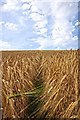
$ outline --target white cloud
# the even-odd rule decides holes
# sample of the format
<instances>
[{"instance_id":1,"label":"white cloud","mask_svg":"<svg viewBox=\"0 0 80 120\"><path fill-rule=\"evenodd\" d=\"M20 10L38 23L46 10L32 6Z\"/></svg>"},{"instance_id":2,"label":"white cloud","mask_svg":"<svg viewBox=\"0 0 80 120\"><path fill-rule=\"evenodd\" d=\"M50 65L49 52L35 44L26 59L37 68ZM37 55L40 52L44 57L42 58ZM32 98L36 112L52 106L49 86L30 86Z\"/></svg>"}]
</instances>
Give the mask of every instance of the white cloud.
<instances>
[{"instance_id":1,"label":"white cloud","mask_svg":"<svg viewBox=\"0 0 80 120\"><path fill-rule=\"evenodd\" d=\"M78 20L75 24L75 26L78 26L79 24Z\"/></svg>"},{"instance_id":2,"label":"white cloud","mask_svg":"<svg viewBox=\"0 0 80 120\"><path fill-rule=\"evenodd\" d=\"M42 28L38 30L40 31L36 32L38 33L36 34L43 35L47 32L47 29L46 28Z\"/></svg>"},{"instance_id":3,"label":"white cloud","mask_svg":"<svg viewBox=\"0 0 80 120\"><path fill-rule=\"evenodd\" d=\"M35 25L36 30L37 29L44 28L46 26L47 22L46 18L45 20L41 21L38 21Z\"/></svg>"},{"instance_id":4,"label":"white cloud","mask_svg":"<svg viewBox=\"0 0 80 120\"><path fill-rule=\"evenodd\" d=\"M26 3L27 4L23 4L22 6L22 10L26 10L30 9L30 5Z\"/></svg>"},{"instance_id":5,"label":"white cloud","mask_svg":"<svg viewBox=\"0 0 80 120\"><path fill-rule=\"evenodd\" d=\"M15 31L18 30L18 25L13 23L7 22L8 23L4 23L6 24L4 25L6 29Z\"/></svg>"},{"instance_id":6,"label":"white cloud","mask_svg":"<svg viewBox=\"0 0 80 120\"><path fill-rule=\"evenodd\" d=\"M52 34L52 38L54 42L54 45L57 46L62 46L62 44L65 48L67 46L64 46L68 44L72 41L73 41L74 36L73 35L72 31L76 30L75 29L74 27L76 26L73 27L72 20L73 16L77 13L78 13L78 10L77 5L79 4L74 3L70 4L72 3L56 3L55 6L55 13L52 7L53 16L54 14L55 16L55 22L53 26ZM75 5L75 9L74 7ZM76 40L77 42L77 39Z\"/></svg>"},{"instance_id":7,"label":"white cloud","mask_svg":"<svg viewBox=\"0 0 80 120\"><path fill-rule=\"evenodd\" d=\"M52 24L52 28L51 26L52 32L51 32L52 34L51 39L47 39L47 37L45 41L45 39L41 39L41 43L40 41L39 39L40 47L38 48L48 47L52 46L54 48L65 48L69 46L73 47L71 45L71 41L73 44L74 40L77 44L77 38L78 40L77 36L74 36L72 32L75 30L75 27L72 22L74 18L74 17L78 12L78 4L76 3L68 3L68 2L66 3L62 2L64 3L58 2L48 1L48 4L50 7L51 8L50 11L49 10L49 6L47 9L45 5L43 6L45 7L41 10L44 10L45 14L45 16L50 15L54 18L54 22ZM48 10L49 12L49 15L47 12ZM42 3L44 4L46 3ZM50 45L49 43L50 41ZM46 10L46 13L45 11Z\"/></svg>"},{"instance_id":8,"label":"white cloud","mask_svg":"<svg viewBox=\"0 0 80 120\"><path fill-rule=\"evenodd\" d=\"M80 22L78 21L76 21L75 26L80 26Z\"/></svg>"},{"instance_id":9,"label":"white cloud","mask_svg":"<svg viewBox=\"0 0 80 120\"><path fill-rule=\"evenodd\" d=\"M64 23L63 21L59 21L57 19L53 27L52 34L52 38L54 42L55 45L60 45L60 42L62 45L63 42L67 42L71 40L73 36L72 35L72 31L71 33L72 29L72 24L71 24L67 21L65 19ZM69 25L69 26L68 27L68 25Z\"/></svg>"},{"instance_id":10,"label":"white cloud","mask_svg":"<svg viewBox=\"0 0 80 120\"><path fill-rule=\"evenodd\" d=\"M27 2L28 3L34 1L32 0L20 0L20 2Z\"/></svg>"},{"instance_id":11,"label":"white cloud","mask_svg":"<svg viewBox=\"0 0 80 120\"><path fill-rule=\"evenodd\" d=\"M54 0L49 0L47 1L45 0L43 1L48 3L51 2L79 2L79 0L58 0L52 1Z\"/></svg>"},{"instance_id":12,"label":"white cloud","mask_svg":"<svg viewBox=\"0 0 80 120\"><path fill-rule=\"evenodd\" d=\"M10 43L9 43L5 41L0 40L0 50L7 50L12 48Z\"/></svg>"},{"instance_id":13,"label":"white cloud","mask_svg":"<svg viewBox=\"0 0 80 120\"><path fill-rule=\"evenodd\" d=\"M0 21L0 28L3 24L4 26L4 21Z\"/></svg>"},{"instance_id":14,"label":"white cloud","mask_svg":"<svg viewBox=\"0 0 80 120\"><path fill-rule=\"evenodd\" d=\"M30 14L30 17L33 19L31 20L37 21L44 20L44 16L39 14L39 13L34 12Z\"/></svg>"},{"instance_id":15,"label":"white cloud","mask_svg":"<svg viewBox=\"0 0 80 120\"><path fill-rule=\"evenodd\" d=\"M51 0L45 1L47 0L19 0L21 1L15 0L6 0L7 4L4 5L4 10L8 11L13 10L22 10L23 15L19 21L20 25L25 25L25 22L28 18L33 20L33 22L32 22L34 30L33 30L36 35L40 35L39 38L37 41L38 45L39 43L40 45L39 49L43 49L48 47L51 46L54 48L66 47L70 43L74 41L77 41L77 36L75 35L74 37L73 32L74 32L76 27L78 24L77 20L75 25L74 26L72 22L75 17L75 13L76 15L78 11L78 5L79 4L75 3L79 1L77 0L74 1L76 2L72 3L71 4L69 0L69 4L67 0L57 0L55 1ZM4 26L8 29L11 30L17 30L18 28L18 26L16 24L7 22ZM50 23L50 29L49 31L48 28L49 24ZM45 36L45 38L41 37L40 36ZM2 26L5 23L1 23ZM50 22L49 19L51 20L51 24ZM47 33L50 32L50 35ZM66 1L66 3L64 2ZM50 18L48 17L52 17Z\"/></svg>"},{"instance_id":16,"label":"white cloud","mask_svg":"<svg viewBox=\"0 0 80 120\"><path fill-rule=\"evenodd\" d=\"M4 21L0 21L0 31L2 31L2 28L5 22Z\"/></svg>"},{"instance_id":17,"label":"white cloud","mask_svg":"<svg viewBox=\"0 0 80 120\"><path fill-rule=\"evenodd\" d=\"M36 0L34 2L33 1L31 2L31 14L30 14L30 17L35 23L33 27L34 28L34 33L36 33L37 35L44 35L45 33L47 33L47 27L46 26L48 22L46 18L47 15L46 14L44 14L43 9L38 9L40 8L39 5L41 6L41 2ZM40 3L40 4L39 4Z\"/></svg>"},{"instance_id":18,"label":"white cloud","mask_svg":"<svg viewBox=\"0 0 80 120\"><path fill-rule=\"evenodd\" d=\"M1 10L1 11L5 11L9 12L14 11L15 12L21 10L28 10L30 7L29 2L30 4L31 0L5 0L5 4L2 5Z\"/></svg>"},{"instance_id":19,"label":"white cloud","mask_svg":"<svg viewBox=\"0 0 80 120\"><path fill-rule=\"evenodd\" d=\"M44 37L40 37L36 40L33 40L40 45L37 49L40 50L45 49L49 46L51 46L51 44L49 40L50 39L42 38Z\"/></svg>"},{"instance_id":20,"label":"white cloud","mask_svg":"<svg viewBox=\"0 0 80 120\"><path fill-rule=\"evenodd\" d=\"M22 14L26 15L24 18L24 16L20 16L19 19L19 21L18 21L20 25L20 27L25 27L25 22L29 19L26 17L27 15L25 14L29 14L27 12Z\"/></svg>"},{"instance_id":21,"label":"white cloud","mask_svg":"<svg viewBox=\"0 0 80 120\"><path fill-rule=\"evenodd\" d=\"M71 41L72 39L73 41L73 37L74 37L72 33L72 31L76 30L75 29L75 26L73 26L72 21L75 15L78 11L78 7L77 5L79 4L73 3L68 3L54 2L51 0L52 1L48 1L48 3L43 1L44 2L37 1L39 2L35 1L36 2L32 3L32 9L31 7L32 13L31 12L30 17L37 23L34 26L35 30L38 30L35 32L39 35L45 35L43 34L47 33L48 30L47 30L46 26L48 22L47 21L47 16L50 15L54 18L54 21L52 25L52 36L50 42L53 42L51 43L55 45L52 46L57 46L63 43L63 45L65 45ZM41 42L40 45L42 45ZM44 43L43 41L42 43ZM44 42L44 39L43 40Z\"/></svg>"},{"instance_id":22,"label":"white cloud","mask_svg":"<svg viewBox=\"0 0 80 120\"><path fill-rule=\"evenodd\" d=\"M44 35L44 37L48 30L46 27L47 21L46 19L43 20L39 21L38 20L34 26L34 33L36 33L38 35Z\"/></svg>"},{"instance_id":23,"label":"white cloud","mask_svg":"<svg viewBox=\"0 0 80 120\"><path fill-rule=\"evenodd\" d=\"M78 40L78 36L75 36L72 38L74 42ZM77 41L77 43L78 43L78 42Z\"/></svg>"},{"instance_id":24,"label":"white cloud","mask_svg":"<svg viewBox=\"0 0 80 120\"><path fill-rule=\"evenodd\" d=\"M31 1L32 8L31 6L31 11L34 12L41 13L39 14L45 15L43 16L49 15L50 11L50 2L48 3L43 1L46 1L44 0L36 0L32 2Z\"/></svg>"},{"instance_id":25,"label":"white cloud","mask_svg":"<svg viewBox=\"0 0 80 120\"><path fill-rule=\"evenodd\" d=\"M38 10L38 9L36 5L32 5L31 10L33 12L39 11Z\"/></svg>"},{"instance_id":26,"label":"white cloud","mask_svg":"<svg viewBox=\"0 0 80 120\"><path fill-rule=\"evenodd\" d=\"M14 10L18 10L18 1L16 0L6 0L5 3L2 8L3 11L9 11Z\"/></svg>"}]
</instances>

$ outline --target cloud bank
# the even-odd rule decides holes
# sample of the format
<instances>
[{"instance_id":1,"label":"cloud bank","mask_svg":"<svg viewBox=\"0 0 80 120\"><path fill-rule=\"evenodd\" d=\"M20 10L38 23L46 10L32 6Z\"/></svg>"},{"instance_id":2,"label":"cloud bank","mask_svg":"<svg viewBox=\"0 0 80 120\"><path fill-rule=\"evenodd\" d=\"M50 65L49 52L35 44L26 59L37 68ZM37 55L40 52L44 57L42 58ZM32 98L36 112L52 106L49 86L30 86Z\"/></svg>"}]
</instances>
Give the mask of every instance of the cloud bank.
<instances>
[{"instance_id":1,"label":"cloud bank","mask_svg":"<svg viewBox=\"0 0 80 120\"><path fill-rule=\"evenodd\" d=\"M26 39L26 44L30 44L29 43L33 44L34 47L35 45L34 49L69 49L71 48L76 49L78 46L78 7L78 0L68 0L70 1L62 0L55 0L57 1L49 0L48 1L42 0L6 0L3 4L1 8L2 11L1 12L5 14L3 15L6 15L6 12L9 16L11 14L13 18L13 20L10 18L11 21L7 20L9 18L5 19L4 19L5 17L1 20L0 21L0 26L2 25L4 29L6 29L10 31L18 31L19 35L16 35L16 39L19 39L19 36L21 39L21 34L24 35L23 39ZM5 43L5 39L4 41L4 45L2 49L6 46ZM23 40L24 45L25 47L25 40ZM32 45L30 45L30 49L32 49ZM18 42L17 41L18 47L20 42ZM7 43L9 41L6 41L6 45ZM20 45L19 49L21 47L21 43ZM27 47L24 48L27 49ZM23 33L20 32L22 31ZM10 38L11 40L11 35ZM30 33L30 37L29 35ZM9 37L8 38L9 40Z\"/></svg>"}]
</instances>

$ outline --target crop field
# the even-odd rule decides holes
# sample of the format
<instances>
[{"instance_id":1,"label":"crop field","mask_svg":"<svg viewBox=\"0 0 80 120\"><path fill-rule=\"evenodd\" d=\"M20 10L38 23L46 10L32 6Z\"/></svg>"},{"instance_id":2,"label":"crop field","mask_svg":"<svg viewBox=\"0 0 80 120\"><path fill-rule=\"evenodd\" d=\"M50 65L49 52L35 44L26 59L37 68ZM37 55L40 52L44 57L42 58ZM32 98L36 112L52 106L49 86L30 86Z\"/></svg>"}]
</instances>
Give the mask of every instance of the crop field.
<instances>
[{"instance_id":1,"label":"crop field","mask_svg":"<svg viewBox=\"0 0 80 120\"><path fill-rule=\"evenodd\" d=\"M28 120L37 119L41 119L45 120L46 119L50 120L53 118L64 118L75 118L80 119L80 70L79 65L80 67L80 51L78 50L51 50L47 51L41 50L43 51L36 50L38 51L33 50L35 51L2 51L2 58L0 61L0 65L2 76L2 105L3 109L2 114L2 119L10 120L11 119L22 119Z\"/></svg>"}]
</instances>

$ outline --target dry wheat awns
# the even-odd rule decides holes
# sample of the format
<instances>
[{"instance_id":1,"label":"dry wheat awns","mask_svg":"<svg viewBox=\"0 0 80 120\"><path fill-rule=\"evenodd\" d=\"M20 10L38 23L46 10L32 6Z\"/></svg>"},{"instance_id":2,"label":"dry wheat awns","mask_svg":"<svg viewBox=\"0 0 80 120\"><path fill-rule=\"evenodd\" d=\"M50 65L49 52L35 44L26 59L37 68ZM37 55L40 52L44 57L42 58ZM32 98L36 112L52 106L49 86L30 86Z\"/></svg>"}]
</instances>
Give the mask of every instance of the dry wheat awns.
<instances>
[{"instance_id":1,"label":"dry wheat awns","mask_svg":"<svg viewBox=\"0 0 80 120\"><path fill-rule=\"evenodd\" d=\"M48 119L55 118L80 118L80 89L79 85L80 85L79 69L80 57L80 51L74 50L66 50L62 51L20 51L12 52L6 51L8 52L2 52L2 61L1 65L3 69L2 72L2 94L3 114L3 118L50 118ZM11 97L10 99L8 98Z\"/></svg>"}]
</instances>

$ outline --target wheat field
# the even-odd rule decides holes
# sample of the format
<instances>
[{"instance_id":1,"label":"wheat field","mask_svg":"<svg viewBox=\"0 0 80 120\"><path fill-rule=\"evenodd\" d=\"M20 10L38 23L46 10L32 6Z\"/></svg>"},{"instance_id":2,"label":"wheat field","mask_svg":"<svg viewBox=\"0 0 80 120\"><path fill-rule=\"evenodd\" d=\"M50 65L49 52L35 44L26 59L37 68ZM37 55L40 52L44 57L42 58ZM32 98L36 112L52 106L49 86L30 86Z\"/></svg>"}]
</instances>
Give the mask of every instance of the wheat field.
<instances>
[{"instance_id":1,"label":"wheat field","mask_svg":"<svg viewBox=\"0 0 80 120\"><path fill-rule=\"evenodd\" d=\"M44 119L61 118L76 118L80 119L80 76L79 78L80 72L80 67L79 69L80 63L80 51L78 50L53 50L47 51L41 50L43 51L36 50L38 51L2 51L2 58L0 66L2 75L2 104L3 110L2 115L2 119L10 119L14 118L18 119L22 118L32 120L30 119L35 119L35 120L39 118L44 120Z\"/></svg>"}]
</instances>

